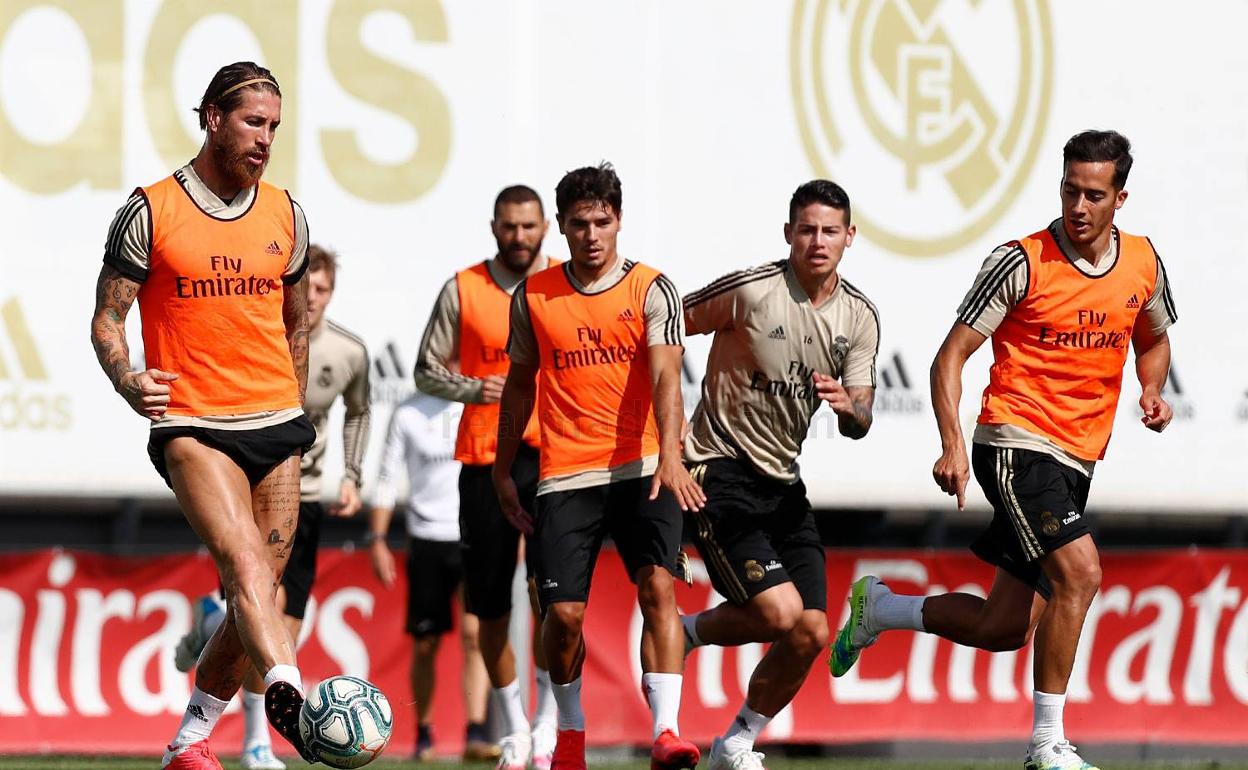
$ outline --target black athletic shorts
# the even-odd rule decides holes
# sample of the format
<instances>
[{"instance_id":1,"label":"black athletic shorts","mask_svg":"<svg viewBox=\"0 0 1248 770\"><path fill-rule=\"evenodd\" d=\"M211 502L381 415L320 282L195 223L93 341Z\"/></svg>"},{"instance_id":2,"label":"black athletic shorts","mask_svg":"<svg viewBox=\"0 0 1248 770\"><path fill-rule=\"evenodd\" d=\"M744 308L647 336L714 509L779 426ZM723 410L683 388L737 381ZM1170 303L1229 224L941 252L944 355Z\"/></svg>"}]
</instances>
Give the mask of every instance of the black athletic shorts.
<instances>
[{"instance_id":1,"label":"black athletic shorts","mask_svg":"<svg viewBox=\"0 0 1248 770\"><path fill-rule=\"evenodd\" d=\"M695 542L708 570L713 587L731 603L740 606L764 590L791 581L802 597L804 609L827 611L826 556L802 480L787 484L765 476L744 462L733 459L716 459L692 465L691 476L700 483L707 498L707 504L699 511L689 513Z\"/></svg>"},{"instance_id":2,"label":"black athletic shorts","mask_svg":"<svg viewBox=\"0 0 1248 770\"><path fill-rule=\"evenodd\" d=\"M170 440L187 435L229 456L244 472L252 485L259 483L273 468L293 455L302 455L310 449L316 438L314 427L305 414L279 424L261 428L236 430L213 429L194 426L159 428L151 429L148 446L149 458L160 475L171 488L164 450Z\"/></svg>"},{"instance_id":3,"label":"black athletic shorts","mask_svg":"<svg viewBox=\"0 0 1248 770\"><path fill-rule=\"evenodd\" d=\"M986 530L972 543L971 549L979 558L1002 569L1033 588L1047 600L1051 595L1051 586L1040 565L1040 558L1068 543L1090 532L1085 513L1090 486L1090 478L1044 453L1024 449L996 447L975 442L972 451L972 463L975 476L993 509L993 518Z\"/></svg>"},{"instance_id":4,"label":"black athletic shorts","mask_svg":"<svg viewBox=\"0 0 1248 770\"><path fill-rule=\"evenodd\" d=\"M640 568L649 565L662 566L675 576L682 525L682 513L671 491L663 489L655 501L649 500L652 476L572 490L551 492L538 496L534 540L537 544L536 576L539 600L543 611L555 602L584 602L588 599L591 578L599 550L605 537L610 534L632 581Z\"/></svg>"},{"instance_id":5,"label":"black athletic shorts","mask_svg":"<svg viewBox=\"0 0 1248 770\"><path fill-rule=\"evenodd\" d=\"M503 515L492 480L492 465L464 465L459 476L460 522L460 541L462 545L467 610L484 620L499 619L511 611L512 584L521 534ZM521 506L533 516L539 471L539 455L537 450L522 442L514 461L510 475L517 485ZM535 575L533 544L526 541L526 566L529 577Z\"/></svg>"},{"instance_id":6,"label":"black athletic shorts","mask_svg":"<svg viewBox=\"0 0 1248 770\"><path fill-rule=\"evenodd\" d=\"M286 600L284 614L300 620L304 619L307 603L315 580L321 523L325 515L325 509L319 501L307 502L301 501L295 534L289 559L281 583L285 590Z\"/></svg>"},{"instance_id":7,"label":"black athletic shorts","mask_svg":"<svg viewBox=\"0 0 1248 770\"><path fill-rule=\"evenodd\" d=\"M442 635L452 628L453 598L461 583L463 575L460 545L458 541L435 541L412 538L409 542L407 561L408 599L406 631L414 636Z\"/></svg>"}]
</instances>

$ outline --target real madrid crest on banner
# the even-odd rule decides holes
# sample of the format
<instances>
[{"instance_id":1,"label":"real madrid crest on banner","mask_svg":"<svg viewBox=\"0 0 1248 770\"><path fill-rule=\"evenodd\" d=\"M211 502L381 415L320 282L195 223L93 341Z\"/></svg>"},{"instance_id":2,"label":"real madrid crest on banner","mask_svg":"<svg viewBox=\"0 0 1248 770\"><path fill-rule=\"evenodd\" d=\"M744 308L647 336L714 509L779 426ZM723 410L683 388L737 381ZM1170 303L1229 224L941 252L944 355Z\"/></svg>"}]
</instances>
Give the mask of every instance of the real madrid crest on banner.
<instances>
[{"instance_id":1,"label":"real madrid crest on banner","mask_svg":"<svg viewBox=\"0 0 1248 770\"><path fill-rule=\"evenodd\" d=\"M1034 163L1047 116L1051 88L1052 42L1048 13L1041 0L941 2L937 0L795 0L790 41L791 84L803 147L815 173L861 189L854 180L873 179L872 189L887 189L888 195L855 199L855 216L869 239L899 254L930 257L952 251L983 234L1011 204Z\"/></svg>"}]
</instances>

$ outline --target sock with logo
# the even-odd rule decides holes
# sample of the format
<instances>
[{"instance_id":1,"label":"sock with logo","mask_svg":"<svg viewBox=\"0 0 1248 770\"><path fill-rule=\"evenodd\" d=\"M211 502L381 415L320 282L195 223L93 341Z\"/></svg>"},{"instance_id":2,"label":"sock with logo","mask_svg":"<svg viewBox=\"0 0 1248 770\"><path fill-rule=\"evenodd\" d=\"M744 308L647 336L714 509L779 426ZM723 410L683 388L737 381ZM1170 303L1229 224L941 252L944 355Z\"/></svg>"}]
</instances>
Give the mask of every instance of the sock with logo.
<instances>
[{"instance_id":1,"label":"sock with logo","mask_svg":"<svg viewBox=\"0 0 1248 770\"><path fill-rule=\"evenodd\" d=\"M523 699L518 678L502 688L494 688L494 693L503 715L503 729L505 735L525 734L529 733L529 725L526 718Z\"/></svg>"},{"instance_id":2,"label":"sock with logo","mask_svg":"<svg viewBox=\"0 0 1248 770\"><path fill-rule=\"evenodd\" d=\"M648 700L652 713L653 736L656 740L663 731L670 730L679 736L678 718L683 676L678 673L644 673L642 679L642 688Z\"/></svg>"},{"instance_id":3,"label":"sock with logo","mask_svg":"<svg viewBox=\"0 0 1248 770\"><path fill-rule=\"evenodd\" d=\"M552 683L552 692L557 705L558 715L557 722L558 730L572 730L585 731L585 720L581 704L581 689L582 681L579 677L566 684Z\"/></svg>"},{"instance_id":4,"label":"sock with logo","mask_svg":"<svg viewBox=\"0 0 1248 770\"><path fill-rule=\"evenodd\" d=\"M1063 721L1064 704L1066 697L1065 693L1059 694L1046 693L1036 690L1033 694L1033 732L1031 743L1033 747L1051 745L1065 739Z\"/></svg>"},{"instance_id":5,"label":"sock with logo","mask_svg":"<svg viewBox=\"0 0 1248 770\"><path fill-rule=\"evenodd\" d=\"M695 649L706 644L698 635L696 627L698 617L703 613L696 613L689 615L681 615L681 620L685 635L687 639Z\"/></svg>"},{"instance_id":6,"label":"sock with logo","mask_svg":"<svg viewBox=\"0 0 1248 770\"><path fill-rule=\"evenodd\" d=\"M242 696L245 729L243 742L244 750L248 750L256 746L271 746L270 728L264 706L264 693L254 693L244 690Z\"/></svg>"},{"instance_id":7,"label":"sock with logo","mask_svg":"<svg viewBox=\"0 0 1248 770\"><path fill-rule=\"evenodd\" d=\"M744 752L752 751L756 740L772 718L755 712L744 703L724 737L723 743L726 755L731 756Z\"/></svg>"},{"instance_id":8,"label":"sock with logo","mask_svg":"<svg viewBox=\"0 0 1248 770\"><path fill-rule=\"evenodd\" d=\"M196 686L193 689L181 723L162 760L162 768L183 750L193 744L207 739L211 733L228 703L204 692Z\"/></svg>"},{"instance_id":9,"label":"sock with logo","mask_svg":"<svg viewBox=\"0 0 1248 770\"><path fill-rule=\"evenodd\" d=\"M927 597L895 594L890 591L874 601L871 610L871 626L868 630L874 632L895 629L907 629L919 631L926 631L923 620L922 609Z\"/></svg>"},{"instance_id":10,"label":"sock with logo","mask_svg":"<svg viewBox=\"0 0 1248 770\"><path fill-rule=\"evenodd\" d=\"M553 696L552 687L549 671L541 668L536 668L535 678L536 682L536 704L533 719L533 725L555 725L557 718L557 707Z\"/></svg>"},{"instance_id":11,"label":"sock with logo","mask_svg":"<svg viewBox=\"0 0 1248 770\"><path fill-rule=\"evenodd\" d=\"M304 691L301 675L297 666L288 664L279 664L274 666L263 676L263 681L266 689L275 682L282 681L293 685L302 696Z\"/></svg>"}]
</instances>

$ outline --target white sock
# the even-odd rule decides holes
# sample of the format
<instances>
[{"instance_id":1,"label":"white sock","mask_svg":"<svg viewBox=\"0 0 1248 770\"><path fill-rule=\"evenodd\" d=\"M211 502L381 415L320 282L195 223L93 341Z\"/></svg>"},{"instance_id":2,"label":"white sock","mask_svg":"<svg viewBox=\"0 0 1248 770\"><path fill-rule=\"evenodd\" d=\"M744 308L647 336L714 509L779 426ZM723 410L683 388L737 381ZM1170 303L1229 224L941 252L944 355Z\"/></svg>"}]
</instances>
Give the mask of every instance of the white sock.
<instances>
[{"instance_id":1,"label":"white sock","mask_svg":"<svg viewBox=\"0 0 1248 770\"><path fill-rule=\"evenodd\" d=\"M518 679L514 679L510 684L500 688L494 688L494 692L502 711L504 723L504 734L509 735L522 733L527 734L530 728L525 715L525 709Z\"/></svg>"},{"instance_id":2,"label":"white sock","mask_svg":"<svg viewBox=\"0 0 1248 770\"><path fill-rule=\"evenodd\" d=\"M1038 747L1052 744L1064 740L1063 711L1066 697L1065 693L1059 694L1046 693L1036 690L1033 694L1033 733L1031 741L1032 745Z\"/></svg>"},{"instance_id":3,"label":"white sock","mask_svg":"<svg viewBox=\"0 0 1248 770\"><path fill-rule=\"evenodd\" d=\"M677 673L644 673L642 679L642 687L651 708L653 721L653 736L656 740L664 730L670 730L679 736L678 715L681 698L681 692L683 676Z\"/></svg>"},{"instance_id":4,"label":"white sock","mask_svg":"<svg viewBox=\"0 0 1248 770\"><path fill-rule=\"evenodd\" d=\"M730 756L745 751L752 751L756 740L772 718L758 713L743 704L732 724L725 734L723 743L726 753Z\"/></svg>"},{"instance_id":5,"label":"white sock","mask_svg":"<svg viewBox=\"0 0 1248 770\"><path fill-rule=\"evenodd\" d=\"M697 635L696 624L697 618L703 613L696 613L691 615L681 615L681 621L686 635L692 641L694 648L702 646L706 643Z\"/></svg>"},{"instance_id":6,"label":"white sock","mask_svg":"<svg viewBox=\"0 0 1248 770\"><path fill-rule=\"evenodd\" d=\"M242 696L245 728L243 746L245 750L258 745L271 745L270 728L264 706L264 693L254 693L244 690Z\"/></svg>"},{"instance_id":7,"label":"white sock","mask_svg":"<svg viewBox=\"0 0 1248 770\"><path fill-rule=\"evenodd\" d=\"M557 724L558 730L574 730L585 731L585 719L581 704L581 690L582 678L578 678L569 683L565 684L552 683L552 693L557 705Z\"/></svg>"},{"instance_id":8,"label":"white sock","mask_svg":"<svg viewBox=\"0 0 1248 770\"><path fill-rule=\"evenodd\" d=\"M208 738L228 703L202 691L196 686L192 690L180 727L171 741L162 761L162 768L166 765L179 753L188 746Z\"/></svg>"},{"instance_id":9,"label":"white sock","mask_svg":"<svg viewBox=\"0 0 1248 770\"><path fill-rule=\"evenodd\" d=\"M536 703L533 720L533 725L554 725L557 720L557 708L552 691L552 685L549 672L544 669L536 668Z\"/></svg>"},{"instance_id":10,"label":"white sock","mask_svg":"<svg viewBox=\"0 0 1248 770\"><path fill-rule=\"evenodd\" d=\"M304 694L304 690L300 672L296 665L279 664L274 666L265 673L263 680L266 689L275 682L280 681L286 682L294 686L302 696Z\"/></svg>"},{"instance_id":11,"label":"white sock","mask_svg":"<svg viewBox=\"0 0 1248 770\"><path fill-rule=\"evenodd\" d=\"M926 631L923 621L922 609L927 597L895 594L890 591L873 602L871 616L871 631L876 632L894 629L907 629L919 631Z\"/></svg>"}]
</instances>

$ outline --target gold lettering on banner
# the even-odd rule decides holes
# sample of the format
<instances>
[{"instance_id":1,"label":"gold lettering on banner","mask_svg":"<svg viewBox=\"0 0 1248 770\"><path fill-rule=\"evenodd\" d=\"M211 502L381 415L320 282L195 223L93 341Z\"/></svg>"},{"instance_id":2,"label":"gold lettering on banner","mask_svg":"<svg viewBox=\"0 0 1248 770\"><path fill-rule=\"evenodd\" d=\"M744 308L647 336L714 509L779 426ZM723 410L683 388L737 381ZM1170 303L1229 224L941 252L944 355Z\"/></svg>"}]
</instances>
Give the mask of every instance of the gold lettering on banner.
<instances>
[{"instance_id":1,"label":"gold lettering on banner","mask_svg":"<svg viewBox=\"0 0 1248 770\"><path fill-rule=\"evenodd\" d=\"M0 304L0 432L23 431L67 430L73 425L70 395L58 389L52 381L29 324L16 297L12 297Z\"/></svg>"},{"instance_id":2,"label":"gold lettering on banner","mask_svg":"<svg viewBox=\"0 0 1248 770\"><path fill-rule=\"evenodd\" d=\"M148 124L154 144L166 166L176 169L195 155L203 141L203 133L188 134L179 116L197 105L203 91L196 91L194 104L180 104L174 90L173 78L175 59L188 33L200 20L217 15L231 16L247 26L259 43L263 55L258 63L272 71L280 84L282 93L282 124L265 178L270 184L295 189L298 146L296 123L300 81L297 54L298 0L270 0L260 3L249 0L217 0L211 3L202 3L191 0L171 0L161 5L148 36L143 63L143 96ZM215 63L215 68L232 62L223 60ZM196 88L207 88L207 79Z\"/></svg>"},{"instance_id":3,"label":"gold lettering on banner","mask_svg":"<svg viewBox=\"0 0 1248 770\"><path fill-rule=\"evenodd\" d=\"M68 15L80 30L89 47L90 77L90 97L81 121L70 136L55 144L31 142L18 131L0 104L0 174L22 189L41 194L58 193L85 182L92 188L113 189L120 186L122 173L122 122L123 0L4 0L0 5L0 40L4 39L15 22L25 13L38 7L56 8ZM48 41L54 47L58 41Z\"/></svg>"},{"instance_id":4,"label":"gold lettering on banner","mask_svg":"<svg viewBox=\"0 0 1248 770\"><path fill-rule=\"evenodd\" d=\"M32 335L16 298L7 301L0 308L0 318L14 351L18 365L25 379L38 381L47 380L48 376ZM7 379L11 376L1 357L0 360L0 380Z\"/></svg>"},{"instance_id":5,"label":"gold lettering on banner","mask_svg":"<svg viewBox=\"0 0 1248 770\"><path fill-rule=\"evenodd\" d=\"M361 26L370 13L392 11L406 19L416 40L443 43L449 40L445 13L439 0L357 0L335 3L327 23L327 57L330 70L344 89L357 99L394 114L410 124L418 136L416 149L410 157L397 164L378 163L364 154L353 129L321 129L320 134L324 159L334 179L346 190L364 200L381 203L396 203L416 199L431 189L442 175L450 156L451 124L449 105L444 94L426 76L397 65L367 49L361 39Z\"/></svg>"}]
</instances>

